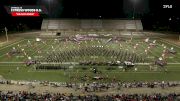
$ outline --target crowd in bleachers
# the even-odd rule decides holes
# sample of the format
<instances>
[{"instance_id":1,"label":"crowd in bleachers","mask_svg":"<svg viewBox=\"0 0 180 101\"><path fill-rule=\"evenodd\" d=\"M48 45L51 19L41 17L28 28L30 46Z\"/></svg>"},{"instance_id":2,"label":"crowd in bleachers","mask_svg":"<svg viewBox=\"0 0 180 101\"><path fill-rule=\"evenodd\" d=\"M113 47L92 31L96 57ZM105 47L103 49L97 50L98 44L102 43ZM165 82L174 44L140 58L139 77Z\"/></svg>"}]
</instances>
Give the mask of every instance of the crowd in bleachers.
<instances>
[{"instance_id":1,"label":"crowd in bleachers","mask_svg":"<svg viewBox=\"0 0 180 101\"><path fill-rule=\"evenodd\" d=\"M173 93L164 95L160 94L153 94L149 95L145 94L112 94L99 96L97 95L76 95L70 94L54 93L47 93L41 94L33 93L22 91L21 91L17 93L12 92L8 91L10 92L0 92L0 100L3 101L177 101L179 100L180 94L177 94Z\"/></svg>"},{"instance_id":2,"label":"crowd in bleachers","mask_svg":"<svg viewBox=\"0 0 180 101\"><path fill-rule=\"evenodd\" d=\"M163 82L131 82L127 83L129 82L125 82L109 83L99 83L95 82L91 83L77 84L67 83L66 87L77 89L82 90L86 92L92 92L103 91L107 91L109 89L114 89L121 90L123 88L161 88L163 89L171 87L179 87L180 85L180 84L176 82L177 83L173 82L167 82L161 81Z\"/></svg>"},{"instance_id":3,"label":"crowd in bleachers","mask_svg":"<svg viewBox=\"0 0 180 101\"><path fill-rule=\"evenodd\" d=\"M160 94L158 93L154 94L150 93L146 94L124 94L120 93L116 94L109 94L108 92L100 96L96 95L88 95L93 93L90 92L99 92L110 91L107 89L112 89L121 91L122 88L153 88L161 88L165 89L169 87L178 87L180 86L180 82L167 82L163 81L155 82L136 82L138 81L130 82L121 82L101 83L96 82L90 83L66 83L42 81L34 81L30 82L22 81L14 82L16 81L9 81L3 80L5 81L0 81L1 84L8 84L13 85L11 84L20 85L27 85L32 84L32 87L34 84L34 88L36 85L42 85L54 87L60 87L73 88L71 89L82 91L83 94L78 95L77 93L76 95L63 93L63 91L59 91L62 93L53 93L45 92L41 94L37 92L32 92L22 91L16 92L18 91L0 91L0 101L179 101L180 95L178 92L174 93L164 93Z\"/></svg>"}]
</instances>

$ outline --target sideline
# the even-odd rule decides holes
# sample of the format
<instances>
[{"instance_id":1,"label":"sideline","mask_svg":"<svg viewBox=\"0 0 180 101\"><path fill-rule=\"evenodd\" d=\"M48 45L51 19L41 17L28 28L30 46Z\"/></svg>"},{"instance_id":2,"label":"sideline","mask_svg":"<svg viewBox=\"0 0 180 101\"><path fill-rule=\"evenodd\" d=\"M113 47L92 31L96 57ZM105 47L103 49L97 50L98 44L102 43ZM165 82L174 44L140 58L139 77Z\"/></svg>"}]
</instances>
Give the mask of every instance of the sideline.
<instances>
[{"instance_id":1,"label":"sideline","mask_svg":"<svg viewBox=\"0 0 180 101\"><path fill-rule=\"evenodd\" d=\"M57 64L62 65L78 65L80 63L76 62L69 62L55 63L51 63L43 62L40 64L50 64L59 65ZM23 63L25 62L0 62L0 64L18 64ZM134 64L141 65L148 65L152 63L136 63ZM170 64L175 65L180 65L180 63L166 63L168 64L172 65Z\"/></svg>"}]
</instances>

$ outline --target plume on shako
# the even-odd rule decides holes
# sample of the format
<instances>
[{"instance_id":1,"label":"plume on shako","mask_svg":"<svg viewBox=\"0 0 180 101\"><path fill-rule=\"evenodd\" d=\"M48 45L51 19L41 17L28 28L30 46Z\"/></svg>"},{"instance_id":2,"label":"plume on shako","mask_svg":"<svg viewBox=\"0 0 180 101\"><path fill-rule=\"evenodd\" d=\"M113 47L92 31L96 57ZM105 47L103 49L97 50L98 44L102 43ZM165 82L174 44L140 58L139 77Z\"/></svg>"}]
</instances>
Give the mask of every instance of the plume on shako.
<instances>
[{"instance_id":1,"label":"plume on shako","mask_svg":"<svg viewBox=\"0 0 180 101\"><path fill-rule=\"evenodd\" d=\"M154 40L153 43L154 45L156 42L156 40Z\"/></svg>"}]
</instances>

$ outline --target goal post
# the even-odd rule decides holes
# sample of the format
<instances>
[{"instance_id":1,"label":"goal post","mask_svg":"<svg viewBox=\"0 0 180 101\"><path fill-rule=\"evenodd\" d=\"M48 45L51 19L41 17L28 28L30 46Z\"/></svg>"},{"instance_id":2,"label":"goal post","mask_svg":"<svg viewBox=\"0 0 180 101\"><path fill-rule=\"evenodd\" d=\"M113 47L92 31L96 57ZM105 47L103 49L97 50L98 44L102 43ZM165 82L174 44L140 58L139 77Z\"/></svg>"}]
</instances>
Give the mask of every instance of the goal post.
<instances>
[{"instance_id":1,"label":"goal post","mask_svg":"<svg viewBox=\"0 0 180 101\"><path fill-rule=\"evenodd\" d=\"M5 27L6 38L7 42L9 41L8 37L8 33L6 32L9 30Z\"/></svg>"}]
</instances>

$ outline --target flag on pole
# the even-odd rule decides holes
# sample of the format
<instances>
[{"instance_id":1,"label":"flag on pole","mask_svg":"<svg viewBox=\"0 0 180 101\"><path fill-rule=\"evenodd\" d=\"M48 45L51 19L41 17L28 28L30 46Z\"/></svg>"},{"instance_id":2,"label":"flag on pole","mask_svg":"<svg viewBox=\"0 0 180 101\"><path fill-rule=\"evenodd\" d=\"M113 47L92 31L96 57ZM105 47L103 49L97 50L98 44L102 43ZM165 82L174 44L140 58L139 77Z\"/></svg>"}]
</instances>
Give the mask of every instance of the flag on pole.
<instances>
[{"instance_id":1,"label":"flag on pole","mask_svg":"<svg viewBox=\"0 0 180 101\"><path fill-rule=\"evenodd\" d=\"M40 42L42 40L40 38L36 38L36 42Z\"/></svg>"},{"instance_id":2,"label":"flag on pole","mask_svg":"<svg viewBox=\"0 0 180 101\"><path fill-rule=\"evenodd\" d=\"M29 57L27 58L30 60L33 58Z\"/></svg>"},{"instance_id":3,"label":"flag on pole","mask_svg":"<svg viewBox=\"0 0 180 101\"><path fill-rule=\"evenodd\" d=\"M163 52L164 53L167 51L164 49Z\"/></svg>"},{"instance_id":4,"label":"flag on pole","mask_svg":"<svg viewBox=\"0 0 180 101\"><path fill-rule=\"evenodd\" d=\"M145 50L146 55L148 51L145 49Z\"/></svg>"},{"instance_id":5,"label":"flag on pole","mask_svg":"<svg viewBox=\"0 0 180 101\"><path fill-rule=\"evenodd\" d=\"M162 59L163 61L162 57L159 57L160 62Z\"/></svg>"},{"instance_id":6,"label":"flag on pole","mask_svg":"<svg viewBox=\"0 0 180 101\"><path fill-rule=\"evenodd\" d=\"M8 53L5 54L9 57L7 58L9 58L12 56Z\"/></svg>"},{"instance_id":7,"label":"flag on pole","mask_svg":"<svg viewBox=\"0 0 180 101\"><path fill-rule=\"evenodd\" d=\"M172 48L171 46L171 50L174 50L173 46Z\"/></svg>"},{"instance_id":8,"label":"flag on pole","mask_svg":"<svg viewBox=\"0 0 180 101\"><path fill-rule=\"evenodd\" d=\"M25 57L27 55L25 51L24 53Z\"/></svg>"},{"instance_id":9,"label":"flag on pole","mask_svg":"<svg viewBox=\"0 0 180 101\"><path fill-rule=\"evenodd\" d=\"M147 38L146 37L145 42L149 42L149 38Z\"/></svg>"},{"instance_id":10,"label":"flag on pole","mask_svg":"<svg viewBox=\"0 0 180 101\"><path fill-rule=\"evenodd\" d=\"M28 43L30 43L30 40L28 40Z\"/></svg>"}]
</instances>

